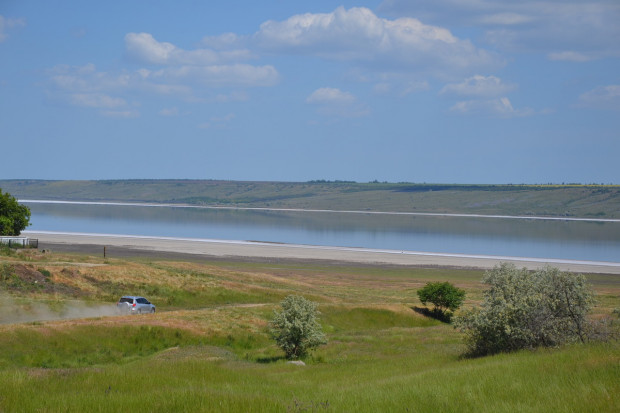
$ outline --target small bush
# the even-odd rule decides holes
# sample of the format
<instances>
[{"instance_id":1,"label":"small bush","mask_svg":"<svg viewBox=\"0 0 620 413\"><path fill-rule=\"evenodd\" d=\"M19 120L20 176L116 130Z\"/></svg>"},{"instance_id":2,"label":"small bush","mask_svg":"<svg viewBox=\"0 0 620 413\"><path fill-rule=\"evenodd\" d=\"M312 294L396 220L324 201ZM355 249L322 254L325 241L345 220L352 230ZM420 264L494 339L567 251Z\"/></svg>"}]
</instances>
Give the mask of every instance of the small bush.
<instances>
[{"instance_id":1,"label":"small bush","mask_svg":"<svg viewBox=\"0 0 620 413\"><path fill-rule=\"evenodd\" d=\"M429 282L421 289L416 292L421 302L425 305L429 302L433 304L434 308L430 315L443 321L449 321L453 312L461 306L465 297L465 291L456 287L448 282Z\"/></svg>"},{"instance_id":2,"label":"small bush","mask_svg":"<svg viewBox=\"0 0 620 413\"><path fill-rule=\"evenodd\" d=\"M597 335L586 317L594 302L593 294L583 275L562 272L556 268L549 267L533 272L524 269L517 269L513 264L503 264L484 274L483 281L491 287L485 292L481 307L472 309L455 319L455 326L466 334L466 339L472 355L483 355L529 348L556 346L567 342L584 341Z\"/></svg>"},{"instance_id":3,"label":"small bush","mask_svg":"<svg viewBox=\"0 0 620 413\"><path fill-rule=\"evenodd\" d=\"M271 335L276 341L278 345L285 352L287 359L296 359L306 356L309 351L323 344L328 343L317 318L320 313L317 309L318 304L310 301L301 296L289 295L281 302L282 311L274 311L274 316L270 323L270 331Z\"/></svg>"}]
</instances>

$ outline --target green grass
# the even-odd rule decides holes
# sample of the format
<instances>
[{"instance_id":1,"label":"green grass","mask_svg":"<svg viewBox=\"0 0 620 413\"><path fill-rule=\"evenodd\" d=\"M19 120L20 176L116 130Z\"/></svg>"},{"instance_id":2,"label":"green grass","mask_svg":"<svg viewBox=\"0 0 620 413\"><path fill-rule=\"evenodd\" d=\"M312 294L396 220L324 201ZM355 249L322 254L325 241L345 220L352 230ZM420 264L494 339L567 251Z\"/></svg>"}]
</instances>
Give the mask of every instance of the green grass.
<instances>
[{"instance_id":1,"label":"green grass","mask_svg":"<svg viewBox=\"0 0 620 413\"><path fill-rule=\"evenodd\" d=\"M359 412L393 411L500 412L529 411L616 411L620 405L617 397L619 390L618 344L596 344L533 352L523 352L480 359L461 359L458 346L434 337L436 341L421 346L423 331L398 330L385 337L374 337L381 347L362 339L361 345L368 352L350 351L336 344L323 361L313 362L302 368L279 361L264 363L241 359L211 347L190 347L166 352L165 356L153 356L122 364L115 364L94 368L46 369L4 369L0 371L1 400L0 407L11 412L44 411L117 411L129 409L144 411L352 411ZM337 349L341 357L328 356Z\"/></svg>"},{"instance_id":2,"label":"green grass","mask_svg":"<svg viewBox=\"0 0 620 413\"><path fill-rule=\"evenodd\" d=\"M399 313L385 309L356 307L350 308L333 307L323 311L322 322L325 331L330 332L350 331L361 332L371 330L375 331L397 327L428 327L441 324L437 321L429 318L420 317L416 317L413 312L408 313Z\"/></svg>"},{"instance_id":3,"label":"green grass","mask_svg":"<svg viewBox=\"0 0 620 413\"><path fill-rule=\"evenodd\" d=\"M0 341L0 368L14 367L34 367L51 369L81 367L125 362L150 355L169 348L184 345L195 344L200 341L196 336L179 329L168 329L151 325L114 327L74 326L69 328L53 329L42 327L42 323L32 323L27 326L3 331Z\"/></svg>"},{"instance_id":4,"label":"green grass","mask_svg":"<svg viewBox=\"0 0 620 413\"><path fill-rule=\"evenodd\" d=\"M105 267L79 267L79 271L51 265L52 261L97 262L93 257L68 256L38 257L31 252L32 268L65 288L43 297L40 291L13 291L11 299L24 305L31 301L54 303L60 309L72 296L61 292L79 288L81 296L95 303L131 287L146 294L159 306L156 314L0 325L0 412L115 412L120 411L213 412L287 412L439 412L589 411L612 412L620 410L620 343L616 341L521 352L474 359L463 357L466 349L461 334L451 326L423 316L412 308L420 305L414 292L428 281L450 281L467 291L467 307L480 298L481 271L295 263L184 262L140 260L108 260ZM300 294L319 302L320 320L329 341L306 358L304 367L289 365L269 335L266 326L279 301L288 293ZM589 277L603 298L597 315L607 314L620 305L618 275Z\"/></svg>"}]
</instances>

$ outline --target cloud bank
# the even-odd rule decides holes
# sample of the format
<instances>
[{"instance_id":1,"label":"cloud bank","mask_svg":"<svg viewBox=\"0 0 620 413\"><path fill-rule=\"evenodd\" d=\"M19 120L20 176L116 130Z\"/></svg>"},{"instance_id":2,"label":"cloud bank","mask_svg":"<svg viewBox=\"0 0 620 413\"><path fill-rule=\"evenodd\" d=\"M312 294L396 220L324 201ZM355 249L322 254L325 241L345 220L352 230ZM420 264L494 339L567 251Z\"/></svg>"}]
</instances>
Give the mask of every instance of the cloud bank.
<instances>
[{"instance_id":1,"label":"cloud bank","mask_svg":"<svg viewBox=\"0 0 620 413\"><path fill-rule=\"evenodd\" d=\"M499 50L513 52L538 52L546 55L553 60L569 60L579 62L620 55L620 24L620 3L616 0L524 0L520 1L504 0L438 0L423 3L406 0L384 0L377 10L392 16L414 16L436 24L446 24L452 27L463 27L480 29L486 42Z\"/></svg>"},{"instance_id":2,"label":"cloud bank","mask_svg":"<svg viewBox=\"0 0 620 413\"><path fill-rule=\"evenodd\" d=\"M345 61L363 65L374 70L417 71L439 70L444 72L467 71L483 67L499 67L504 63L497 55L476 47L468 40L461 40L445 28L423 24L419 19L407 17L391 20L378 17L370 10L363 7L347 9L340 7L330 13L309 13L293 16L283 21L267 21L260 26L260 30L253 35L253 39L260 50L272 53L306 55L332 60Z\"/></svg>"}]
</instances>

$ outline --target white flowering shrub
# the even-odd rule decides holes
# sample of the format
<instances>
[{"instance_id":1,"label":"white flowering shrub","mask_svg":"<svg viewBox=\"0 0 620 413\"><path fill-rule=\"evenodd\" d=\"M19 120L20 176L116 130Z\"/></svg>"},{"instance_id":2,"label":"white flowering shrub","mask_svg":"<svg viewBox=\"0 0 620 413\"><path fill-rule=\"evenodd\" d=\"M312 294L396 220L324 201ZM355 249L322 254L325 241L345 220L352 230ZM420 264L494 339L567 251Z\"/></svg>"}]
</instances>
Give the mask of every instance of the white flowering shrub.
<instances>
[{"instance_id":1,"label":"white flowering shrub","mask_svg":"<svg viewBox=\"0 0 620 413\"><path fill-rule=\"evenodd\" d=\"M556 268L549 267L533 272L526 269L517 269L513 264L502 264L485 273L482 281L491 287L484 292L483 301L480 307L468 310L454 320L455 327L464 332L472 355L483 355L542 346L555 346L568 342L587 340L591 329L586 316L592 307L594 302L592 290L583 275L563 272Z\"/></svg>"},{"instance_id":2,"label":"white flowering shrub","mask_svg":"<svg viewBox=\"0 0 620 413\"><path fill-rule=\"evenodd\" d=\"M270 323L270 332L280 348L285 352L287 358L292 359L297 359L305 356L311 350L327 342L326 338L319 323L317 318L320 313L317 308L318 304L308 300L301 296L289 295L281 303L282 311L274 311L274 316Z\"/></svg>"}]
</instances>

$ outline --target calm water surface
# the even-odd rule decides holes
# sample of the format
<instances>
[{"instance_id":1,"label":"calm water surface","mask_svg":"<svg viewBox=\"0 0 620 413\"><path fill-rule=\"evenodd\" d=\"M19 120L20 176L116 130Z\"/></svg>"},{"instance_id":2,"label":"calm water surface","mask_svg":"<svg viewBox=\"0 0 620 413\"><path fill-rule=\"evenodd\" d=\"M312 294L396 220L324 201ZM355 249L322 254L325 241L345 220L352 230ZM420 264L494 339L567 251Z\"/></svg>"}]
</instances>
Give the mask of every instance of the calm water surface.
<instances>
[{"instance_id":1,"label":"calm water surface","mask_svg":"<svg viewBox=\"0 0 620 413\"><path fill-rule=\"evenodd\" d=\"M298 244L356 247L446 253L455 253L620 262L620 222L592 222L486 218L359 214L331 212L298 212L186 208L107 205L86 205L25 203L30 207L32 213L30 230L95 233L278 242Z\"/></svg>"}]
</instances>

